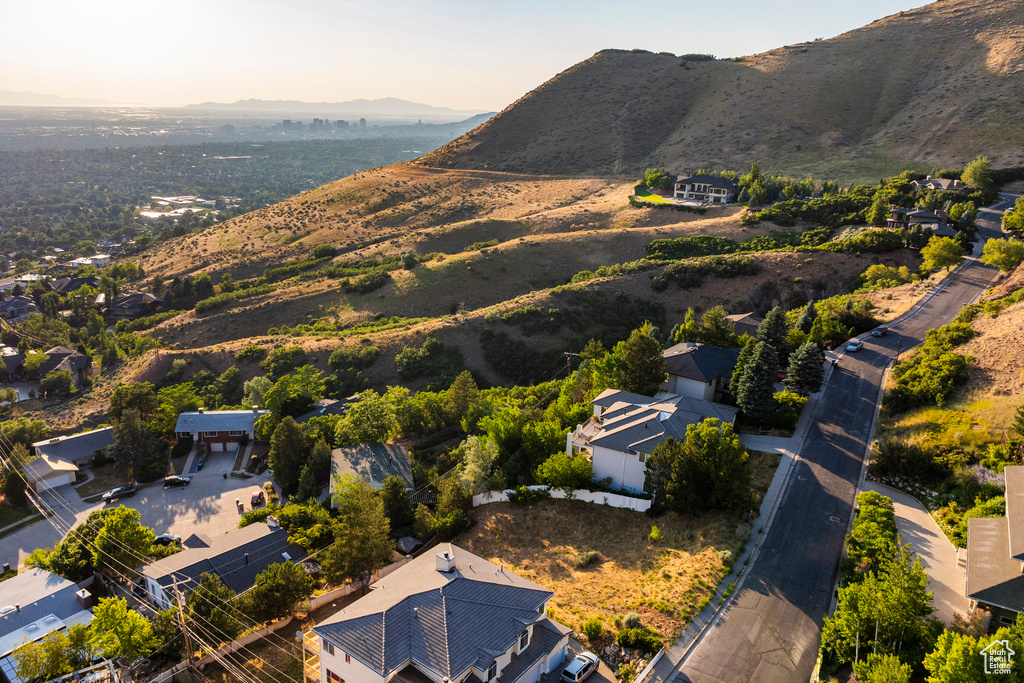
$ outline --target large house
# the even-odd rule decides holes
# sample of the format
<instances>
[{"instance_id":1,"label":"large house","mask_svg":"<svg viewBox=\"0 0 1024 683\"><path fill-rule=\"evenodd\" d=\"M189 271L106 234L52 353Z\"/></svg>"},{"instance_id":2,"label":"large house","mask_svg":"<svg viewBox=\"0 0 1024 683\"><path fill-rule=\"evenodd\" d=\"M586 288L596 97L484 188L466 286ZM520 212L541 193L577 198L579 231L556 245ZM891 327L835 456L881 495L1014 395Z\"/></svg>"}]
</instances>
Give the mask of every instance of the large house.
<instances>
[{"instance_id":1,"label":"large house","mask_svg":"<svg viewBox=\"0 0 1024 683\"><path fill-rule=\"evenodd\" d=\"M139 581L149 600L159 609L166 609L175 604L175 584L182 595L195 589L204 573L214 574L232 591L239 593L252 587L258 574L276 563L301 561L306 555L302 548L288 541L288 533L282 529L257 522L212 538L196 533L182 541L184 550L141 568Z\"/></svg>"},{"instance_id":2,"label":"large house","mask_svg":"<svg viewBox=\"0 0 1024 683\"><path fill-rule=\"evenodd\" d=\"M87 276L83 277L63 277L50 282L50 288L54 291L63 294L74 292L83 287L88 286L94 289L98 289L100 285L100 278L93 276Z\"/></svg>"},{"instance_id":3,"label":"large house","mask_svg":"<svg viewBox=\"0 0 1024 683\"><path fill-rule=\"evenodd\" d=\"M408 489L414 488L413 474L408 449L398 445L372 442L367 442L348 447L339 448L332 450L331 473L331 495L335 492L335 481L337 476L353 475L358 479L379 489L387 478L397 476L405 482Z\"/></svg>"},{"instance_id":4,"label":"large house","mask_svg":"<svg viewBox=\"0 0 1024 683\"><path fill-rule=\"evenodd\" d=\"M594 416L567 435L567 453L571 455L584 454L591 460L594 480L608 482L611 487L637 494L645 490L646 460L656 447L671 437L680 440L685 439L687 427L709 418L715 418L730 424L734 423L737 413L737 408L675 394L660 393L652 397L607 389L591 402L594 407Z\"/></svg>"},{"instance_id":5,"label":"large house","mask_svg":"<svg viewBox=\"0 0 1024 683\"><path fill-rule=\"evenodd\" d=\"M966 595L972 602L972 607L983 607L992 612L992 624L998 627L1013 624L1019 614L1024 613L1024 522L1024 466L1009 466L1004 469L1005 485L1005 517L991 518L973 518L968 520Z\"/></svg>"},{"instance_id":6,"label":"large house","mask_svg":"<svg viewBox=\"0 0 1024 683\"><path fill-rule=\"evenodd\" d=\"M37 375L41 378L52 371L69 371L76 385L80 385L89 374L92 367L92 360L89 356L64 346L56 346L46 351L48 358L40 364Z\"/></svg>"},{"instance_id":7,"label":"large house","mask_svg":"<svg viewBox=\"0 0 1024 683\"><path fill-rule=\"evenodd\" d=\"M147 315L151 313L162 304L162 300L148 292L142 293L137 292L115 296L111 301L107 313L108 317L114 320L133 319Z\"/></svg>"},{"instance_id":8,"label":"large house","mask_svg":"<svg viewBox=\"0 0 1024 683\"><path fill-rule=\"evenodd\" d=\"M16 670L16 661L12 654L27 643L40 640L52 632L78 624L89 624L92 619L92 596L88 590L79 590L75 584L45 570L36 568L25 571L0 583L0 680L4 683L20 683Z\"/></svg>"},{"instance_id":9,"label":"large house","mask_svg":"<svg viewBox=\"0 0 1024 683\"><path fill-rule=\"evenodd\" d=\"M243 439L251 442L255 437L255 422L270 411L260 410L255 406L250 410L207 411L202 408L193 412L184 412L179 415L175 428L176 439L192 438L195 443L206 444L211 452L227 451L229 446L234 447Z\"/></svg>"},{"instance_id":10,"label":"large house","mask_svg":"<svg viewBox=\"0 0 1024 683\"><path fill-rule=\"evenodd\" d=\"M946 191L969 192L970 188L959 180L955 179L934 178L929 175L922 181L917 180L911 181L911 185L917 190L935 190Z\"/></svg>"},{"instance_id":11,"label":"large house","mask_svg":"<svg viewBox=\"0 0 1024 683\"><path fill-rule=\"evenodd\" d=\"M47 490L74 483L79 467L73 463L47 455L39 455L22 467L22 471L29 486L38 493Z\"/></svg>"},{"instance_id":12,"label":"large house","mask_svg":"<svg viewBox=\"0 0 1024 683\"><path fill-rule=\"evenodd\" d=\"M719 401L728 391L728 384L740 353L739 348L724 348L699 343L683 342L666 349L663 353L666 364L667 381L661 388L669 393L706 401Z\"/></svg>"},{"instance_id":13,"label":"large house","mask_svg":"<svg viewBox=\"0 0 1024 683\"><path fill-rule=\"evenodd\" d=\"M32 448L36 455L59 459L79 466L91 463L96 454L101 452L114 444L113 427L106 427L73 435L56 437L33 443Z\"/></svg>"},{"instance_id":14,"label":"large house","mask_svg":"<svg viewBox=\"0 0 1024 683\"><path fill-rule=\"evenodd\" d=\"M18 321L23 320L33 313L38 312L38 308L35 302L31 297L21 296L14 296L0 302L0 316L9 321Z\"/></svg>"},{"instance_id":15,"label":"large house","mask_svg":"<svg viewBox=\"0 0 1024 683\"><path fill-rule=\"evenodd\" d=\"M763 320L762 317L753 312L736 314L726 316L726 320L730 321L734 327L735 334L740 335L747 334L752 337L756 337L758 327Z\"/></svg>"},{"instance_id":16,"label":"large house","mask_svg":"<svg viewBox=\"0 0 1024 683\"><path fill-rule=\"evenodd\" d=\"M917 226L930 229L938 236L954 236L957 231L948 225L948 217L945 211L931 211L924 209L912 209L897 207L891 207L887 223L888 229L906 229Z\"/></svg>"},{"instance_id":17,"label":"large house","mask_svg":"<svg viewBox=\"0 0 1024 683\"><path fill-rule=\"evenodd\" d=\"M678 200L689 200L705 202L711 204L726 204L736 201L738 184L735 180L714 176L699 175L676 179L674 186L674 198Z\"/></svg>"},{"instance_id":18,"label":"large house","mask_svg":"<svg viewBox=\"0 0 1024 683\"><path fill-rule=\"evenodd\" d=\"M546 617L547 605L554 593L459 547L444 544L436 554L425 553L373 584L368 594L313 628L312 632L319 642L319 679L324 683L536 683L558 668L565 659L571 629Z\"/></svg>"},{"instance_id":19,"label":"large house","mask_svg":"<svg viewBox=\"0 0 1024 683\"><path fill-rule=\"evenodd\" d=\"M98 268L108 267L111 262L111 257L107 254L97 254L92 256L77 258L69 262L70 267L77 270L79 268L87 266L94 266Z\"/></svg>"}]
</instances>

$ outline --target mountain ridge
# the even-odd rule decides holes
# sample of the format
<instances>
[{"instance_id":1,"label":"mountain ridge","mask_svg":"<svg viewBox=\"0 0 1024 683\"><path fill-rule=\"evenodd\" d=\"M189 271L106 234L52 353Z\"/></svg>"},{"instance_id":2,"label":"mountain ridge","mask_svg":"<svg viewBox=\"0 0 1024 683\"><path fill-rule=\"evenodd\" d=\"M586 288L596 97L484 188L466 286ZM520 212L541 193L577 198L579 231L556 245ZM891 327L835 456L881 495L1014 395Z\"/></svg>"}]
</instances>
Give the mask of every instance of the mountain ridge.
<instances>
[{"instance_id":1,"label":"mountain ridge","mask_svg":"<svg viewBox=\"0 0 1024 683\"><path fill-rule=\"evenodd\" d=\"M1024 125L1017 114L1024 95L1024 4L1014 0L942 0L894 15L830 39L780 47L757 55L726 60L701 61L641 51L605 50L567 69L521 98L482 126L418 160L430 166L544 174L634 174L651 165L681 170L701 167L744 168L755 158L772 170L837 174L845 169L870 176L876 169L916 162L924 166L961 165L978 154L987 154L997 166L1024 163Z\"/></svg>"}]
</instances>

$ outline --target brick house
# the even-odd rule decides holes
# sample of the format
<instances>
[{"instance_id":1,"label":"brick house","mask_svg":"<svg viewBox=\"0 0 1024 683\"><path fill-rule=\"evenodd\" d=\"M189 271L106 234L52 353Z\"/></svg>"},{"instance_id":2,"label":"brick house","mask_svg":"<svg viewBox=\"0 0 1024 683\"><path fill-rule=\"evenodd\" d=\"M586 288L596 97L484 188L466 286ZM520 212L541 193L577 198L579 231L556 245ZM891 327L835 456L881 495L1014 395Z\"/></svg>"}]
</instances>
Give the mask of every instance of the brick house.
<instances>
[{"instance_id":1,"label":"brick house","mask_svg":"<svg viewBox=\"0 0 1024 683\"><path fill-rule=\"evenodd\" d=\"M255 424L258 419L269 412L255 407L251 410L207 411L201 408L194 412L184 412L179 415L175 430L177 440L191 438L196 443L206 444L210 452L221 452L238 444L244 437L246 441L252 441L255 437Z\"/></svg>"}]
</instances>

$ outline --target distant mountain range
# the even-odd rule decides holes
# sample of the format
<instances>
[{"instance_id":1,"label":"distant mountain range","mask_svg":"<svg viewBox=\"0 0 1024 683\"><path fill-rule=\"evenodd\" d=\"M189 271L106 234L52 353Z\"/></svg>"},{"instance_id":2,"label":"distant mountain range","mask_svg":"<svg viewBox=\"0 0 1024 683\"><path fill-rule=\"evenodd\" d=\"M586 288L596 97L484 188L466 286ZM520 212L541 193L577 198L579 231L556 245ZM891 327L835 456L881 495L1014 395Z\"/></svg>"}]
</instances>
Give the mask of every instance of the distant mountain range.
<instances>
[{"instance_id":1,"label":"distant mountain range","mask_svg":"<svg viewBox=\"0 0 1024 683\"><path fill-rule=\"evenodd\" d=\"M321 102L317 103L289 100L272 100L250 99L227 103L208 102L188 105L185 109L200 111L264 113L316 114L326 116L355 116L399 118L407 119L420 118L435 120L443 119L452 121L466 119L485 112L484 110L457 110L445 107L440 107L393 98L383 98L374 100L360 99L336 103Z\"/></svg>"},{"instance_id":2,"label":"distant mountain range","mask_svg":"<svg viewBox=\"0 0 1024 683\"><path fill-rule=\"evenodd\" d=\"M111 102L99 99L69 98L48 94L42 94L25 91L19 92L0 90L0 106L48 106L71 105L87 105L98 106L111 104Z\"/></svg>"}]
</instances>

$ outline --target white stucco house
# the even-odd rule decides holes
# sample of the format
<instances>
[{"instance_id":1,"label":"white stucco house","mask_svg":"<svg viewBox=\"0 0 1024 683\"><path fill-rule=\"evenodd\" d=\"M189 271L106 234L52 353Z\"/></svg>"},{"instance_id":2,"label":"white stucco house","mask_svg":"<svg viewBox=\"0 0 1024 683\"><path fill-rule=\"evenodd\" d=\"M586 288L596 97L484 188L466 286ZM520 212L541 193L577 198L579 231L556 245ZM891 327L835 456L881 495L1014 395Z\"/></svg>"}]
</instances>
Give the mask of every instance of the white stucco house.
<instances>
[{"instance_id":1,"label":"white stucco house","mask_svg":"<svg viewBox=\"0 0 1024 683\"><path fill-rule=\"evenodd\" d=\"M553 593L457 546L439 545L437 554L425 553L371 585L371 592L313 628L319 647L319 677L325 683L537 683L564 661L571 629L546 617L547 604Z\"/></svg>"},{"instance_id":2,"label":"white stucco house","mask_svg":"<svg viewBox=\"0 0 1024 683\"><path fill-rule=\"evenodd\" d=\"M673 197L678 200L689 200L705 202L709 204L727 204L736 201L738 185L737 181L716 176L699 175L675 179Z\"/></svg>"},{"instance_id":3,"label":"white stucco house","mask_svg":"<svg viewBox=\"0 0 1024 683\"><path fill-rule=\"evenodd\" d=\"M582 454L591 459L594 481L608 481L611 487L633 493L645 491L646 461L655 448L669 438L685 439L687 426L699 423L708 418L715 418L730 424L734 424L738 408L675 394L661 393L651 397L608 389L593 400L594 414L586 423L579 425L567 435L567 453L571 455Z\"/></svg>"},{"instance_id":4,"label":"white stucco house","mask_svg":"<svg viewBox=\"0 0 1024 683\"><path fill-rule=\"evenodd\" d=\"M665 392L706 401L720 401L728 391L728 384L740 353L739 348L723 348L699 343L683 342L666 349L663 354L666 364L667 381L661 386Z\"/></svg>"}]
</instances>

